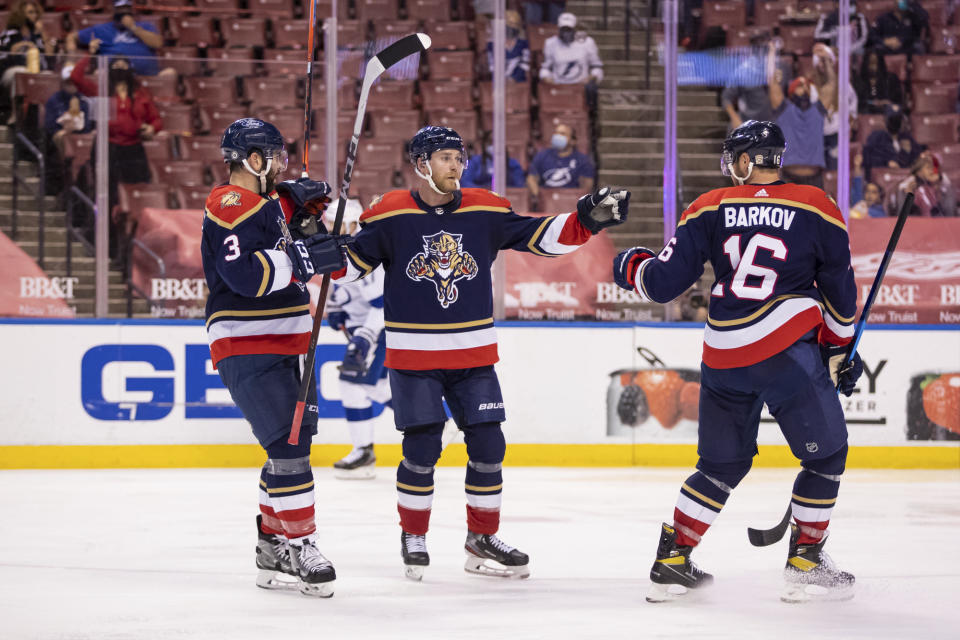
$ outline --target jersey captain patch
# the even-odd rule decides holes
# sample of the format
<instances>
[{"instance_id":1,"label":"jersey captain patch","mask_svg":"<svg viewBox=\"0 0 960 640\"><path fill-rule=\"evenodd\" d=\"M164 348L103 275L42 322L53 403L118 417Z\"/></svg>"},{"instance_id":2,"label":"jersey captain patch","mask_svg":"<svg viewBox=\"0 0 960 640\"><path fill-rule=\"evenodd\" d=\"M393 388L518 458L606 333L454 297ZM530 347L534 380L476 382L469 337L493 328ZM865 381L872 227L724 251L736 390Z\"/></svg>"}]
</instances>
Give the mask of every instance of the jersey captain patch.
<instances>
[{"instance_id":1,"label":"jersey captain patch","mask_svg":"<svg viewBox=\"0 0 960 640\"><path fill-rule=\"evenodd\" d=\"M473 256L462 249L462 234L453 234L442 230L435 234L423 236L423 251L415 255L408 264L406 271L407 276L414 281L429 280L436 288L438 300L443 308L447 308L458 300L459 292L455 282L463 279L472 280L478 273L477 263Z\"/></svg>"}]
</instances>

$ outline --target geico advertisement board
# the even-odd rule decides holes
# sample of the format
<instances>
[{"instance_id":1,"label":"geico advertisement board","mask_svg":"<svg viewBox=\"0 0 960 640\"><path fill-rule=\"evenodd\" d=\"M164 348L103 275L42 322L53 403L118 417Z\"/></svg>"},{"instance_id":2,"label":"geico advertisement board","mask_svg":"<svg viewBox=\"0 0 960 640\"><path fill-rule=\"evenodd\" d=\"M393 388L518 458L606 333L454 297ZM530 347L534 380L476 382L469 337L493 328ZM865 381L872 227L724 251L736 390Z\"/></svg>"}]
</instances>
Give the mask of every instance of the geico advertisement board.
<instances>
[{"instance_id":1,"label":"geico advertisement board","mask_svg":"<svg viewBox=\"0 0 960 640\"><path fill-rule=\"evenodd\" d=\"M211 365L202 324L157 322L106 324L78 323L0 324L0 342L7 357L7 380L0 426L0 445L59 444L244 444L254 439ZM506 406L508 441L520 443L686 443L696 441L702 329L689 326L532 325L519 323L499 327L501 361L497 366ZM860 346L866 370L852 399L843 398L853 444L903 444L914 441L946 444L960 439L960 331L868 330ZM345 346L343 335L323 327L317 350L319 442L348 443L336 374ZM389 409L381 416L376 437L380 443L399 442ZM767 419L760 429L760 443L783 443L775 423Z\"/></svg>"}]
</instances>

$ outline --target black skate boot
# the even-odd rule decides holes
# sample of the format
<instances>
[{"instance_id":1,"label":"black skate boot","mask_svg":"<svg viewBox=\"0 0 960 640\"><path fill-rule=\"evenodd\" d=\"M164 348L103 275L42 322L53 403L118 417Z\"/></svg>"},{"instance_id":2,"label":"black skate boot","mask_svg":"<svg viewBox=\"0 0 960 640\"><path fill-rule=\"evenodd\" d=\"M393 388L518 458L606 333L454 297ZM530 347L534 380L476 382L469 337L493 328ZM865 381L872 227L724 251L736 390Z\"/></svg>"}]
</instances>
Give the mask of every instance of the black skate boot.
<instances>
[{"instance_id":1,"label":"black skate boot","mask_svg":"<svg viewBox=\"0 0 960 640\"><path fill-rule=\"evenodd\" d=\"M837 569L829 555L822 550L826 540L826 533L818 544L798 544L800 530L798 526L791 523L791 533L788 556L784 573L785 585L781 597L784 602L795 603L819 600L846 600L853 597L855 578L853 574Z\"/></svg>"},{"instance_id":2,"label":"black skate boot","mask_svg":"<svg viewBox=\"0 0 960 640\"><path fill-rule=\"evenodd\" d=\"M293 568L286 539L282 536L263 533L261 527L262 515L256 517L258 537L256 552L256 565L259 571L256 581L258 587L274 590L289 590L298 588L298 582L296 572Z\"/></svg>"},{"instance_id":3,"label":"black skate boot","mask_svg":"<svg viewBox=\"0 0 960 640\"><path fill-rule=\"evenodd\" d=\"M342 459L334 463L335 477L342 479L371 479L375 477L375 467L376 459L372 444L361 447L356 447Z\"/></svg>"},{"instance_id":4,"label":"black skate boot","mask_svg":"<svg viewBox=\"0 0 960 640\"><path fill-rule=\"evenodd\" d=\"M467 572L490 576L523 579L529 577L529 556L505 543L494 534L480 534L469 531L466 538L465 547L467 557L464 567Z\"/></svg>"},{"instance_id":5,"label":"black skate boot","mask_svg":"<svg viewBox=\"0 0 960 640\"><path fill-rule=\"evenodd\" d=\"M305 595L328 598L333 595L333 586L336 576L334 568L328 559L323 556L310 538L304 538L295 542L289 542L291 560L296 574L299 578L298 589Z\"/></svg>"},{"instance_id":6,"label":"black skate boot","mask_svg":"<svg viewBox=\"0 0 960 640\"><path fill-rule=\"evenodd\" d=\"M429 566L430 561L425 542L425 536L413 534L401 531L401 551L403 560L405 567L405 577L415 581L421 581L423 576L425 567Z\"/></svg>"},{"instance_id":7,"label":"black skate boot","mask_svg":"<svg viewBox=\"0 0 960 640\"><path fill-rule=\"evenodd\" d=\"M650 572L651 588L646 598L647 602L656 603L675 600L686 594L689 589L696 589L711 585L713 576L701 570L688 558L694 547L676 545L677 534L673 527L663 523L657 554L657 558Z\"/></svg>"}]
</instances>

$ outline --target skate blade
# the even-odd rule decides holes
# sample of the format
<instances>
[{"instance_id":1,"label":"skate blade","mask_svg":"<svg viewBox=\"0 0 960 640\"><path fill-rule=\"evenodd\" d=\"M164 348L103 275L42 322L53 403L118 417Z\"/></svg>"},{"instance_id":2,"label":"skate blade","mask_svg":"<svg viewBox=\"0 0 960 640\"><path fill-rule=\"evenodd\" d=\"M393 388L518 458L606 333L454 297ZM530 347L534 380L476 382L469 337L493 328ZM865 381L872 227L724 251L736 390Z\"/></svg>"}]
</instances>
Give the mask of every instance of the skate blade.
<instances>
[{"instance_id":1,"label":"skate blade","mask_svg":"<svg viewBox=\"0 0 960 640\"><path fill-rule=\"evenodd\" d=\"M375 465L371 464L353 469L340 469L334 468L334 477L343 480L361 480L374 479L376 475Z\"/></svg>"},{"instance_id":2,"label":"skate blade","mask_svg":"<svg viewBox=\"0 0 960 640\"><path fill-rule=\"evenodd\" d=\"M652 583L645 600L650 603L656 603L671 602L683 599L689 594L690 590L683 586L678 584L666 584Z\"/></svg>"},{"instance_id":3,"label":"skate blade","mask_svg":"<svg viewBox=\"0 0 960 640\"><path fill-rule=\"evenodd\" d=\"M421 582L424 574L425 566L421 565L404 565L404 573L405 577L411 580Z\"/></svg>"},{"instance_id":4,"label":"skate blade","mask_svg":"<svg viewBox=\"0 0 960 640\"><path fill-rule=\"evenodd\" d=\"M505 578L510 579L525 579L529 577L530 571L528 565L513 566L502 565L494 560L481 558L468 554L464 567L466 572L484 576Z\"/></svg>"},{"instance_id":5,"label":"skate blade","mask_svg":"<svg viewBox=\"0 0 960 640\"><path fill-rule=\"evenodd\" d=\"M267 569L259 569L256 581L256 585L261 588L271 590L293 591L299 589L299 581L296 577L280 572Z\"/></svg>"},{"instance_id":6,"label":"skate blade","mask_svg":"<svg viewBox=\"0 0 960 640\"><path fill-rule=\"evenodd\" d=\"M308 583L301 581L299 583L299 591L304 595L312 597L329 598L334 595L334 590L333 588L335 581L331 579L331 581L320 583Z\"/></svg>"},{"instance_id":7,"label":"skate blade","mask_svg":"<svg viewBox=\"0 0 960 640\"><path fill-rule=\"evenodd\" d=\"M797 604L813 602L842 601L854 598L854 590L853 586L841 588L829 588L814 584L792 583L786 583L783 588L780 599L784 603Z\"/></svg>"}]
</instances>

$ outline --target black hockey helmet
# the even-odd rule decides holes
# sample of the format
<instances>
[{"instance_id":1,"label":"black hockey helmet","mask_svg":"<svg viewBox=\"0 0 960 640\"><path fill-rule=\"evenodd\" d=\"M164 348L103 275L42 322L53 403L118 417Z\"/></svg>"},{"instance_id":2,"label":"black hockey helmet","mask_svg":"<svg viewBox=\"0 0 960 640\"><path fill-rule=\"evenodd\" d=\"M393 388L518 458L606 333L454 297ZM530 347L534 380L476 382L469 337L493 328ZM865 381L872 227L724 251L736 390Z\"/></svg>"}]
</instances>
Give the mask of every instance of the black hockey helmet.
<instances>
[{"instance_id":1,"label":"black hockey helmet","mask_svg":"<svg viewBox=\"0 0 960 640\"><path fill-rule=\"evenodd\" d=\"M770 169L780 169L783 153L786 147L786 141L782 130L775 122L748 120L732 131L725 140L722 147L721 170L724 176L740 177L733 175L732 168L742 153L748 153L752 166Z\"/></svg>"},{"instance_id":2,"label":"black hockey helmet","mask_svg":"<svg viewBox=\"0 0 960 640\"><path fill-rule=\"evenodd\" d=\"M419 159L429 160L433 152L443 149L453 149L460 152L465 166L466 160L464 146L461 136L454 130L447 127L433 126L429 125L420 129L410 141L408 151L409 160L416 166Z\"/></svg>"},{"instance_id":3,"label":"black hockey helmet","mask_svg":"<svg viewBox=\"0 0 960 640\"><path fill-rule=\"evenodd\" d=\"M273 124L254 118L242 118L229 125L221 138L221 151L225 162L234 162L243 163L253 151L259 152L266 159L271 159L274 166L279 164L279 171L285 171L287 164L287 154L283 137L279 131Z\"/></svg>"}]
</instances>

